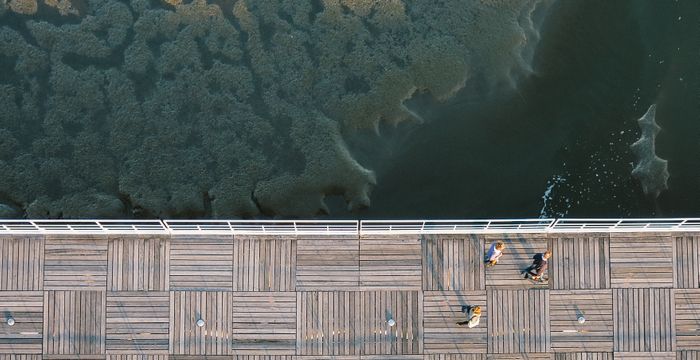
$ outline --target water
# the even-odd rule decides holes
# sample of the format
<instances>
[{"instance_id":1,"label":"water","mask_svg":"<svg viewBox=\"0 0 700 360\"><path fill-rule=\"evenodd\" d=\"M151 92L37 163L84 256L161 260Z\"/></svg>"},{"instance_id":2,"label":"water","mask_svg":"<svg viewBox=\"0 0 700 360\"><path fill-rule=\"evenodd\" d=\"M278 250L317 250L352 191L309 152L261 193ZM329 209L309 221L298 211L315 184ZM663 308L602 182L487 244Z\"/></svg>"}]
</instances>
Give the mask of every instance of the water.
<instances>
[{"instance_id":1,"label":"water","mask_svg":"<svg viewBox=\"0 0 700 360\"><path fill-rule=\"evenodd\" d=\"M524 0L483 1L442 0L438 6L428 0L343 2L267 0L243 1L73 0L71 8L56 9L42 0L17 0L0 6L0 217L243 218L289 217L382 218L592 217L699 216L700 180L700 2L694 0ZM662 128L656 139L656 154L668 162L668 189L655 198L645 195L631 172L637 160L629 148L642 134L636 122L653 103L657 107L656 121Z\"/></svg>"},{"instance_id":2,"label":"water","mask_svg":"<svg viewBox=\"0 0 700 360\"><path fill-rule=\"evenodd\" d=\"M466 88L452 104L439 110L421 130L413 130L401 144L407 146L381 165L371 208L361 215L372 218L466 218L555 216L560 217L611 217L698 216L700 212L700 82L700 1L571 1L557 3L542 33L542 40L535 59L536 75L520 83L517 90L498 98L483 96L477 88ZM653 102L658 105L657 120L662 129L657 138L657 155L669 161L669 189L653 200L643 194L639 183L630 176L634 159L628 147L641 136L636 122Z\"/></svg>"}]
</instances>

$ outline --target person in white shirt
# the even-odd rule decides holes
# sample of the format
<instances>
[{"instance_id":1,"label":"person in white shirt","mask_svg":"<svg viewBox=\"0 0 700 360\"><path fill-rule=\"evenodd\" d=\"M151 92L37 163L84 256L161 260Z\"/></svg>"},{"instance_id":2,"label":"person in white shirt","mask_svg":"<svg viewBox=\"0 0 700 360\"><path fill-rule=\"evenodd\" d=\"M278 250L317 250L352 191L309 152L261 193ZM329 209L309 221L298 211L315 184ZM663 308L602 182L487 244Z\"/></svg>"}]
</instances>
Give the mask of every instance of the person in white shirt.
<instances>
[{"instance_id":1,"label":"person in white shirt","mask_svg":"<svg viewBox=\"0 0 700 360\"><path fill-rule=\"evenodd\" d=\"M499 259L503 255L502 251L505 247L504 242L498 241L492 244L487 254L486 259L486 266L488 267L496 265Z\"/></svg>"},{"instance_id":2,"label":"person in white shirt","mask_svg":"<svg viewBox=\"0 0 700 360\"><path fill-rule=\"evenodd\" d=\"M481 310L480 306L463 306L461 310L467 314L467 320L456 323L461 326L466 325L470 328L472 328L478 325L480 320L481 314Z\"/></svg>"}]
</instances>

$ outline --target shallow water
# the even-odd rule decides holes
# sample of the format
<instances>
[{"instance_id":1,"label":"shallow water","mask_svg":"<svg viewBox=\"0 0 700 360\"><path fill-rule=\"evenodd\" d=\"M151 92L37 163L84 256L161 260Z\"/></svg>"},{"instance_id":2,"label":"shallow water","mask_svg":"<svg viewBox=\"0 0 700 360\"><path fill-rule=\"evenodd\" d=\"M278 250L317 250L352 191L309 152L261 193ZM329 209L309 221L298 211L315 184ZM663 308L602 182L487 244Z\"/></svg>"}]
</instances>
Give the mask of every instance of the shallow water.
<instances>
[{"instance_id":1,"label":"shallow water","mask_svg":"<svg viewBox=\"0 0 700 360\"><path fill-rule=\"evenodd\" d=\"M601 1L567 1L556 4L543 30L534 65L537 74L521 82L516 90L496 98L483 95L483 89L467 86L449 106L439 109L430 115L430 122L401 140L402 150L393 149L393 158L378 166L378 185L372 193L372 206L361 215L368 218L499 218L522 217L613 217L698 216L700 212L700 55L700 1ZM634 159L628 147L641 136L636 122L653 102L658 105L656 120L662 129L657 138L657 155L668 162L670 177L667 190L655 200L644 195L638 181L630 176Z\"/></svg>"}]
</instances>

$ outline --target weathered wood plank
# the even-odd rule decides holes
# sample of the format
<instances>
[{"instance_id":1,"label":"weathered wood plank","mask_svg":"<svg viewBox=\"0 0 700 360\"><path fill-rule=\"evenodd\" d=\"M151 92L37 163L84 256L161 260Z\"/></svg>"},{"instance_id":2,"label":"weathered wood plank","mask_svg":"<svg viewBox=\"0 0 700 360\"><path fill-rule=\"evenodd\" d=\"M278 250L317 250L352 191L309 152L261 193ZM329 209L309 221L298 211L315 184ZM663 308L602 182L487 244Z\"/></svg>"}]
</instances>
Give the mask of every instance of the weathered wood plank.
<instances>
[{"instance_id":1,"label":"weathered wood plank","mask_svg":"<svg viewBox=\"0 0 700 360\"><path fill-rule=\"evenodd\" d=\"M4 323L0 323L0 353L31 354L42 354L43 316L43 293L39 291L2 291L0 294L0 311L1 319ZM6 321L10 318L15 320L14 326L7 326Z\"/></svg>"},{"instance_id":2,"label":"weathered wood plank","mask_svg":"<svg viewBox=\"0 0 700 360\"><path fill-rule=\"evenodd\" d=\"M422 267L421 244L419 236L414 235L406 236L366 237L360 238L360 285L362 289L371 290L420 290L422 283Z\"/></svg>"},{"instance_id":3,"label":"weathered wood plank","mask_svg":"<svg viewBox=\"0 0 700 360\"><path fill-rule=\"evenodd\" d=\"M232 322L231 297L231 292L206 292L184 291L170 291L170 330L169 353L179 355L227 355L231 353L231 326ZM200 327L196 324L198 320L204 320L204 325Z\"/></svg>"},{"instance_id":4,"label":"weathered wood plank","mask_svg":"<svg viewBox=\"0 0 700 360\"><path fill-rule=\"evenodd\" d=\"M297 309L295 292L233 292L232 297L232 350L235 355L294 355L296 351L296 332L297 328L296 317Z\"/></svg>"},{"instance_id":5,"label":"weathered wood plank","mask_svg":"<svg viewBox=\"0 0 700 360\"><path fill-rule=\"evenodd\" d=\"M612 290L550 290L550 305L551 347L553 352L569 352L574 353L582 350L594 353L605 353L612 352L614 336L613 307L613 301ZM578 317L584 317L584 323L579 323Z\"/></svg>"},{"instance_id":6,"label":"weathered wood plank","mask_svg":"<svg viewBox=\"0 0 700 360\"><path fill-rule=\"evenodd\" d=\"M677 288L696 288L700 287L700 236L691 234L686 234L675 237L675 267L674 286Z\"/></svg>"},{"instance_id":7,"label":"weathered wood plank","mask_svg":"<svg viewBox=\"0 0 700 360\"><path fill-rule=\"evenodd\" d=\"M326 356L336 356L359 355L362 342L361 297L359 292L336 291L338 292L297 292L297 337L296 354L301 355Z\"/></svg>"},{"instance_id":8,"label":"weathered wood plank","mask_svg":"<svg viewBox=\"0 0 700 360\"><path fill-rule=\"evenodd\" d=\"M170 251L170 244L169 237L161 235L151 236L128 236L110 237L108 241L108 269L107 288L111 291L167 291L169 287L169 273L168 259Z\"/></svg>"},{"instance_id":9,"label":"weathered wood plank","mask_svg":"<svg viewBox=\"0 0 700 360\"><path fill-rule=\"evenodd\" d=\"M233 276L233 291L295 291L296 271L297 241L292 237L258 236L235 236L233 244L233 257L234 261Z\"/></svg>"},{"instance_id":10,"label":"weathered wood plank","mask_svg":"<svg viewBox=\"0 0 700 360\"><path fill-rule=\"evenodd\" d=\"M549 310L550 302L549 290L492 290L487 292L487 306L489 310L488 325L488 343L487 352L491 354L550 352Z\"/></svg>"},{"instance_id":11,"label":"weathered wood plank","mask_svg":"<svg viewBox=\"0 0 700 360\"><path fill-rule=\"evenodd\" d=\"M611 287L616 288L627 288L674 287L674 242L672 236L657 236L653 235L639 236L628 236L615 234L610 236L610 265Z\"/></svg>"},{"instance_id":12,"label":"weathered wood plank","mask_svg":"<svg viewBox=\"0 0 700 360\"><path fill-rule=\"evenodd\" d=\"M429 354L472 353L486 353L487 345L488 310L486 302L486 291L425 291L424 296L424 316L423 320L424 334L424 353ZM477 306L481 307L482 313L480 324L473 328L458 325L457 322L466 320L466 314L462 312L462 306Z\"/></svg>"},{"instance_id":13,"label":"weathered wood plank","mask_svg":"<svg viewBox=\"0 0 700 360\"><path fill-rule=\"evenodd\" d=\"M617 357L617 352L667 352L676 350L673 335L675 331L674 319L672 315L673 304L674 300L671 289L651 288L653 289L613 289L613 307L615 315L615 338L614 347Z\"/></svg>"},{"instance_id":14,"label":"weathered wood plank","mask_svg":"<svg viewBox=\"0 0 700 360\"><path fill-rule=\"evenodd\" d=\"M355 236L340 236L314 237L306 236L297 240L296 286L298 291L310 291L357 290L360 279L360 239Z\"/></svg>"},{"instance_id":15,"label":"weathered wood plank","mask_svg":"<svg viewBox=\"0 0 700 360\"><path fill-rule=\"evenodd\" d=\"M551 289L601 289L610 287L610 273L608 253L609 245L609 236L605 234L591 234L573 235L555 234L550 236L550 247L553 252L549 267Z\"/></svg>"},{"instance_id":16,"label":"weathered wood plank","mask_svg":"<svg viewBox=\"0 0 700 360\"><path fill-rule=\"evenodd\" d=\"M105 322L105 292L101 291L44 291L44 316L43 353L51 355L94 355L105 354L105 338L104 334Z\"/></svg>"},{"instance_id":17,"label":"weathered wood plank","mask_svg":"<svg viewBox=\"0 0 700 360\"><path fill-rule=\"evenodd\" d=\"M165 292L108 292L106 302L106 353L111 354L160 354L167 355L169 347L169 294Z\"/></svg>"},{"instance_id":18,"label":"weathered wood plank","mask_svg":"<svg viewBox=\"0 0 700 360\"><path fill-rule=\"evenodd\" d=\"M218 236L172 236L169 260L170 267L169 272L170 290L176 290L232 291L233 283L233 237L229 235L222 235Z\"/></svg>"},{"instance_id":19,"label":"weathered wood plank","mask_svg":"<svg viewBox=\"0 0 700 360\"><path fill-rule=\"evenodd\" d=\"M64 235L47 235L45 243L44 290L94 290L105 291L107 279L107 259L108 255L107 240L106 236Z\"/></svg>"},{"instance_id":20,"label":"weathered wood plank","mask_svg":"<svg viewBox=\"0 0 700 360\"><path fill-rule=\"evenodd\" d=\"M26 235L22 236L0 236L0 291L20 291L43 290L44 255L44 236L40 235Z\"/></svg>"},{"instance_id":21,"label":"weathered wood plank","mask_svg":"<svg viewBox=\"0 0 700 360\"><path fill-rule=\"evenodd\" d=\"M424 235L421 239L423 255L423 290L477 290L484 289L485 283L483 261L484 255L481 237L474 235Z\"/></svg>"}]
</instances>

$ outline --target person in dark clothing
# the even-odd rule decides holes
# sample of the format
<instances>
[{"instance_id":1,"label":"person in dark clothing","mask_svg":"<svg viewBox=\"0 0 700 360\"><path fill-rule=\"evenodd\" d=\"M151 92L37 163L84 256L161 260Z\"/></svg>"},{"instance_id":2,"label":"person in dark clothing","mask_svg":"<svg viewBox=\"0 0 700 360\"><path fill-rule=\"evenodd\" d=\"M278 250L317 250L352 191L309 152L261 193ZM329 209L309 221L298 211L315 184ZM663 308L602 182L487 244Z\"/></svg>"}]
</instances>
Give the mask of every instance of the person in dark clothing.
<instances>
[{"instance_id":1,"label":"person in dark clothing","mask_svg":"<svg viewBox=\"0 0 700 360\"><path fill-rule=\"evenodd\" d=\"M527 278L529 274L534 280L539 282L543 274L547 271L548 265L548 259L551 257L552 253L549 249L543 253L536 254L533 258L533 264L526 269L522 272L524 274L523 278Z\"/></svg>"}]
</instances>

